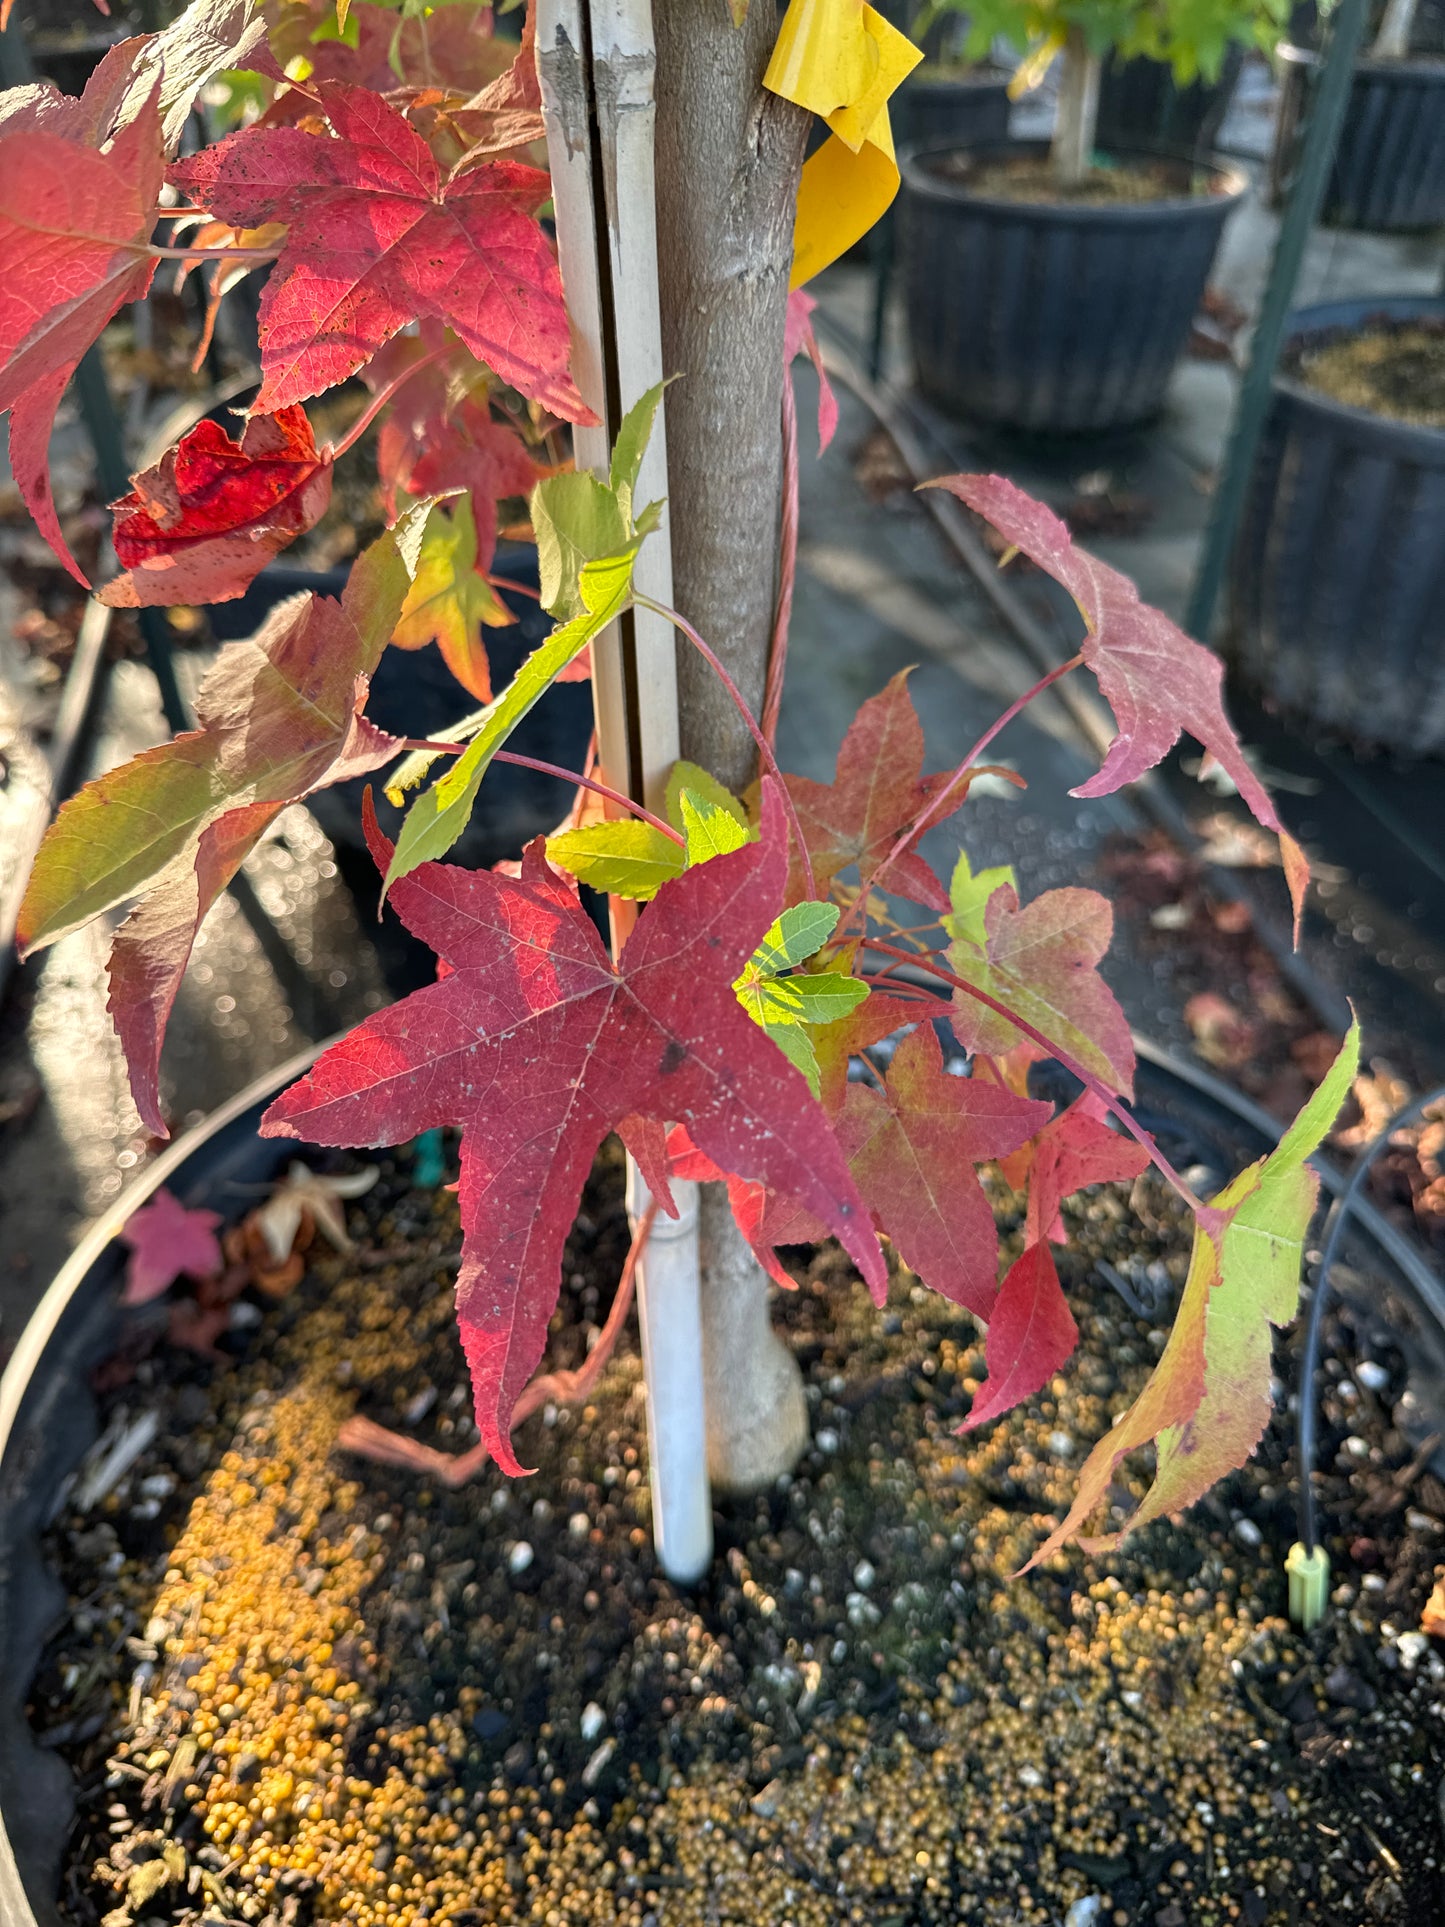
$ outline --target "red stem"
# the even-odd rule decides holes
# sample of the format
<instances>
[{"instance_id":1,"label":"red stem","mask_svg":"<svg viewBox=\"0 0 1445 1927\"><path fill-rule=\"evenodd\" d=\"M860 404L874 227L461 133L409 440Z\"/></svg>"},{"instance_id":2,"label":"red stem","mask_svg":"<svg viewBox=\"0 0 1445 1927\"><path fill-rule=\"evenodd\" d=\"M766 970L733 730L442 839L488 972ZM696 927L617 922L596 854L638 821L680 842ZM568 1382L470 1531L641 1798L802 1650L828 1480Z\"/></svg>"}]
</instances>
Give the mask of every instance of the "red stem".
<instances>
[{"instance_id":1,"label":"red stem","mask_svg":"<svg viewBox=\"0 0 1445 1927\"><path fill-rule=\"evenodd\" d=\"M690 641L708 663L726 690L757 744L765 768L775 778L797 842L805 877L807 898L812 899L816 894L816 886L810 858L798 815L772 748L731 677L715 653L686 618L676 610L634 591L634 603L638 606L647 608L668 620Z\"/></svg>"},{"instance_id":2,"label":"red stem","mask_svg":"<svg viewBox=\"0 0 1445 1927\"><path fill-rule=\"evenodd\" d=\"M885 869L904 852L911 842L943 814L948 800L963 782L986 748L1023 709L1054 682L1084 662L1081 652L1047 673L1012 703L982 735L957 767L947 783L916 817L912 825L902 833L879 870Z\"/></svg>"},{"instance_id":3,"label":"red stem","mask_svg":"<svg viewBox=\"0 0 1445 1927\"><path fill-rule=\"evenodd\" d=\"M907 952L873 937L859 939L863 946L921 970L973 998L1006 1019L1011 1025L1071 1071L1105 1106L1131 1136L1145 1149L1156 1166L1197 1217L1206 1209L1188 1187L1147 1131L1137 1124L1130 1113L1101 1080L1070 1057L1059 1046L994 997L937 963L929 956Z\"/></svg>"},{"instance_id":4,"label":"red stem","mask_svg":"<svg viewBox=\"0 0 1445 1927\"><path fill-rule=\"evenodd\" d=\"M380 411L414 375L451 352L452 343L444 343L415 362L390 382L377 394L339 442L332 445L329 458L334 462L352 448L365 432Z\"/></svg>"},{"instance_id":5,"label":"red stem","mask_svg":"<svg viewBox=\"0 0 1445 1927\"><path fill-rule=\"evenodd\" d=\"M540 601L540 591L528 585L499 575L487 574L483 577L490 586L521 595L535 601Z\"/></svg>"},{"instance_id":6,"label":"red stem","mask_svg":"<svg viewBox=\"0 0 1445 1927\"><path fill-rule=\"evenodd\" d=\"M657 1204L652 1201L637 1223L606 1323L585 1363L576 1370L544 1375L525 1388L513 1409L511 1430L547 1402L576 1403L586 1400L604 1370L624 1325L633 1295L636 1268L656 1216ZM347 1419L337 1431L338 1448L375 1462L434 1477L448 1489L457 1489L477 1475L490 1460L486 1446L480 1443L461 1454L444 1453L359 1415Z\"/></svg>"},{"instance_id":7,"label":"red stem","mask_svg":"<svg viewBox=\"0 0 1445 1927\"><path fill-rule=\"evenodd\" d=\"M1083 662L1082 653L1050 671L1013 702L983 734L956 768L948 782L900 835L884 859L868 880L868 891L862 892L840 925L841 930L890 866L903 855L931 823L940 819L947 801L966 780L982 753L1004 728L1047 687Z\"/></svg>"},{"instance_id":8,"label":"red stem","mask_svg":"<svg viewBox=\"0 0 1445 1927\"><path fill-rule=\"evenodd\" d=\"M791 370L785 371L782 404L782 431L784 466L779 580L761 721L762 730L769 743L775 743L784 683L797 561L800 483L796 395Z\"/></svg>"},{"instance_id":9,"label":"red stem","mask_svg":"<svg viewBox=\"0 0 1445 1927\"><path fill-rule=\"evenodd\" d=\"M589 790L624 808L656 829L680 847L686 848L685 836L641 804L599 780L551 763L504 750L497 750L492 760L526 768L564 780L579 788ZM407 750L446 754L460 754L465 744L423 739L407 739L401 746Z\"/></svg>"}]
</instances>

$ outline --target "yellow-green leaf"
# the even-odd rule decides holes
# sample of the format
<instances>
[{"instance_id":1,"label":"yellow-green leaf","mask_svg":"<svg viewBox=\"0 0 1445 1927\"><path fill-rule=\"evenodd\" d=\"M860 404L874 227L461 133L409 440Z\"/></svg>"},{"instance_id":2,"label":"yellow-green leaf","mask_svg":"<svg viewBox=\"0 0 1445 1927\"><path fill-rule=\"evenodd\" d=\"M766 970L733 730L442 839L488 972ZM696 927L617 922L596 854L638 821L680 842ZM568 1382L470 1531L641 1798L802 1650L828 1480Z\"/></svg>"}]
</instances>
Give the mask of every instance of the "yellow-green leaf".
<instances>
[{"instance_id":1,"label":"yellow-green leaf","mask_svg":"<svg viewBox=\"0 0 1445 1927\"><path fill-rule=\"evenodd\" d=\"M680 795L681 826L686 840L686 860L689 867L739 849L750 840L750 832L729 810L685 788Z\"/></svg>"},{"instance_id":2,"label":"yellow-green leaf","mask_svg":"<svg viewBox=\"0 0 1445 1927\"><path fill-rule=\"evenodd\" d=\"M950 884L951 913L943 919L945 930L954 939L984 948L986 944L985 914L989 900L998 889L1007 886L1018 889L1012 866L996 866L974 873L966 853L960 853Z\"/></svg>"},{"instance_id":3,"label":"yellow-green leaf","mask_svg":"<svg viewBox=\"0 0 1445 1927\"><path fill-rule=\"evenodd\" d=\"M754 954L752 965L765 975L776 975L797 965L814 955L832 933L841 913L838 905L830 903L807 901L787 908L764 934Z\"/></svg>"},{"instance_id":4,"label":"yellow-green leaf","mask_svg":"<svg viewBox=\"0 0 1445 1927\"><path fill-rule=\"evenodd\" d=\"M584 564L578 586L585 612L559 628L528 657L507 689L483 712L483 721L461 756L414 804L402 824L382 891L423 862L440 858L454 844L468 822L482 779L496 752L565 667L629 604L637 541L617 554Z\"/></svg>"},{"instance_id":5,"label":"yellow-green leaf","mask_svg":"<svg viewBox=\"0 0 1445 1927\"><path fill-rule=\"evenodd\" d=\"M1191 1263L1178 1313L1159 1363L1134 1404L1094 1448L1081 1472L1078 1493L1068 1515L1029 1564L1039 1564L1078 1532L1105 1498L1125 1457L1152 1442L1156 1445L1156 1479L1123 1531L1193 1504L1223 1474L1246 1461L1268 1424L1272 1328L1289 1322L1297 1305L1301 1253L1317 1196L1317 1179L1307 1165L1348 1094L1359 1064L1359 1026L1355 1022L1327 1076L1273 1152L1234 1178L1197 1223ZM1123 1532L1080 1542L1088 1550L1107 1549Z\"/></svg>"},{"instance_id":6,"label":"yellow-green leaf","mask_svg":"<svg viewBox=\"0 0 1445 1927\"><path fill-rule=\"evenodd\" d=\"M664 882L682 873L685 863L685 850L650 824L633 818L591 824L547 839L548 860L599 891L639 901L650 901Z\"/></svg>"},{"instance_id":7,"label":"yellow-green leaf","mask_svg":"<svg viewBox=\"0 0 1445 1927\"><path fill-rule=\"evenodd\" d=\"M651 388L627 412L619 428L612 454L610 477L612 490L630 514L631 504L643 457L654 427L656 416L667 382L663 381Z\"/></svg>"},{"instance_id":8,"label":"yellow-green leaf","mask_svg":"<svg viewBox=\"0 0 1445 1927\"><path fill-rule=\"evenodd\" d=\"M476 568L477 541L470 496L462 495L450 515L440 503L433 507L426 523L412 584L391 640L402 649L418 649L435 639L448 668L465 689L484 703L492 697L488 656L481 634L482 625L500 627L516 620Z\"/></svg>"},{"instance_id":9,"label":"yellow-green leaf","mask_svg":"<svg viewBox=\"0 0 1445 1927\"><path fill-rule=\"evenodd\" d=\"M684 789L732 815L745 828L750 827L746 806L706 770L681 758L670 771L665 793L664 814L676 829L683 829L681 796Z\"/></svg>"},{"instance_id":10,"label":"yellow-green leaf","mask_svg":"<svg viewBox=\"0 0 1445 1927\"><path fill-rule=\"evenodd\" d=\"M588 471L572 471L538 481L530 499L530 513L538 550L541 605L563 622L587 613L581 592L581 574L589 563L622 552L632 537L630 522L612 489Z\"/></svg>"}]
</instances>

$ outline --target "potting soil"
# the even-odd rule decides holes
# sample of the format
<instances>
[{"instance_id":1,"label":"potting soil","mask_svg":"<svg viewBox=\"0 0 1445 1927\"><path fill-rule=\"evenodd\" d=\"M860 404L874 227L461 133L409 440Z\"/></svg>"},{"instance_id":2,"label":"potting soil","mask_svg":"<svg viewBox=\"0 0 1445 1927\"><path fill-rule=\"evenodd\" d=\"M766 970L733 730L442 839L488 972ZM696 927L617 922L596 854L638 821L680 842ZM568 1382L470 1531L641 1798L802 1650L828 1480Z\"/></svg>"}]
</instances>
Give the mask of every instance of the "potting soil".
<instances>
[{"instance_id":1,"label":"potting soil","mask_svg":"<svg viewBox=\"0 0 1445 1927\"><path fill-rule=\"evenodd\" d=\"M1445 1493L1395 1422L1404 1370L1373 1329L1364 1356L1349 1316L1334 1321L1318 1490L1338 1584L1327 1624L1307 1640L1286 1625L1282 1556L1294 1535L1288 1422L1281 1409L1256 1462L1177 1524L1158 1523L1101 1560L1062 1554L1025 1580L1011 1578L1070 1500L1079 1464L1158 1359L1188 1252L1179 1210L1153 1178L1075 1201L1061 1265L1083 1336L1078 1357L1029 1407L969 1438L955 1435L985 1368L975 1322L899 1270L881 1315L835 1249L815 1253L777 1312L806 1373L814 1444L796 1472L756 1499L719 1501L715 1571L695 1593L670 1586L652 1556L640 1360L624 1348L584 1409L547 1409L517 1432L527 1481L487 1472L460 1491L336 1452L336 1429L355 1410L452 1453L475 1440L451 1297L460 1237L451 1196L412 1191L396 1170L350 1212L355 1254L320 1257L293 1296L240 1328L241 1357L227 1369L166 1353L108 1395L109 1415L157 1412L156 1440L97 1508L61 1514L51 1545L73 1601L33 1695L32 1718L72 1759L81 1793L62 1902L74 1927L211 1927L236 1919L280 1927L483 1927L483 1923L828 1923L1216 1927L1226 1922L1429 1927L1439 1920L1445 1665L1416 1627L1445 1538ZM604 1315L627 1242L618 1154L599 1163L568 1251L548 1363L575 1366ZM1114 1493L1116 1526L1148 1479L1143 1467ZM1018 1242L1017 1201L998 1190L1006 1248Z\"/></svg>"}]
</instances>

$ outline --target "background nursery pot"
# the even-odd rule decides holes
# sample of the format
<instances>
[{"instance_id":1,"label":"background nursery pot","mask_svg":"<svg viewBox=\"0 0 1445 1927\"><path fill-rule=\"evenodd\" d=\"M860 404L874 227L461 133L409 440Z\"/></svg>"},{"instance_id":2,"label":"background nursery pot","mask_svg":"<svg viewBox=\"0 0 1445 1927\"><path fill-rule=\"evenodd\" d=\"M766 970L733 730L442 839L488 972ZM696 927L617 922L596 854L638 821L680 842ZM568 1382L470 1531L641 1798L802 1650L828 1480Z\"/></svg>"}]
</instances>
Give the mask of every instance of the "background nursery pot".
<instances>
[{"instance_id":1,"label":"background nursery pot","mask_svg":"<svg viewBox=\"0 0 1445 1927\"><path fill-rule=\"evenodd\" d=\"M1289 359L1304 343L1347 334L1373 318L1445 320L1445 298L1423 296L1330 303L1299 310L1292 322L1231 571L1230 650L1237 675L1284 714L1356 741L1408 753L1439 753L1445 745L1445 430L1393 420L1334 400L1289 372Z\"/></svg>"},{"instance_id":2,"label":"background nursery pot","mask_svg":"<svg viewBox=\"0 0 1445 1927\"><path fill-rule=\"evenodd\" d=\"M897 97L896 138L899 145L925 147L948 141L968 145L1003 142L1008 138L1010 106L1007 74L985 66L973 69L947 68L928 61L906 80Z\"/></svg>"},{"instance_id":3,"label":"background nursery pot","mask_svg":"<svg viewBox=\"0 0 1445 1927\"><path fill-rule=\"evenodd\" d=\"M1323 218L1348 227L1378 231L1424 229L1445 222L1445 58L1419 56L1404 61L1363 59L1356 63L1349 100L1323 208ZM1279 50L1285 74L1271 178L1276 191L1292 165L1305 96L1319 55L1307 48L1285 44Z\"/></svg>"},{"instance_id":4,"label":"background nursery pot","mask_svg":"<svg viewBox=\"0 0 1445 1927\"><path fill-rule=\"evenodd\" d=\"M1013 155L1040 157L1048 150L1040 143L1011 143L1006 148L964 150L942 147L907 155L902 162L905 281L909 327L918 387L944 409L1003 428L1052 434L1120 429L1156 414L1198 308L1225 221L1246 190L1235 170L1211 169L1206 193L1190 195L1182 167L1177 199L1104 205L1005 200L970 189L967 172L975 165Z\"/></svg>"},{"instance_id":5,"label":"background nursery pot","mask_svg":"<svg viewBox=\"0 0 1445 1927\"><path fill-rule=\"evenodd\" d=\"M1127 60L1111 53L1105 61L1101 72L1097 133L1098 142L1107 152L1117 147L1143 146L1193 159L1212 151L1242 70L1244 49L1231 42L1216 80L1196 79L1181 86L1166 63L1142 57Z\"/></svg>"}]
</instances>

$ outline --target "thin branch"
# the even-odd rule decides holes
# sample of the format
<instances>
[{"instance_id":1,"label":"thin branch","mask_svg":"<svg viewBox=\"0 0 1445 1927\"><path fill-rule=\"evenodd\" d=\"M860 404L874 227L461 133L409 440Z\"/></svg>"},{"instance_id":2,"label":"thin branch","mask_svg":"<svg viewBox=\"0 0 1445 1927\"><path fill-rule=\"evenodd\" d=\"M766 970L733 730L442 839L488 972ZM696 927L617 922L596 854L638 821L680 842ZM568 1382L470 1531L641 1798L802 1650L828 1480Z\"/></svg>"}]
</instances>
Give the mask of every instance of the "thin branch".
<instances>
[{"instance_id":1,"label":"thin branch","mask_svg":"<svg viewBox=\"0 0 1445 1927\"><path fill-rule=\"evenodd\" d=\"M859 939L863 946L921 970L960 991L994 1011L1073 1073L1104 1105L1129 1134L1148 1152L1151 1160L1197 1218L1207 1211L1146 1130L1138 1124L1127 1108L1096 1075L1088 1071L1060 1047L999 1000L937 963L929 954L906 952L871 936Z\"/></svg>"},{"instance_id":2,"label":"thin branch","mask_svg":"<svg viewBox=\"0 0 1445 1927\"><path fill-rule=\"evenodd\" d=\"M147 245L144 251L153 259L182 261L187 263L213 260L231 262L244 260L275 262L279 257L282 248L209 247L193 248Z\"/></svg>"},{"instance_id":3,"label":"thin branch","mask_svg":"<svg viewBox=\"0 0 1445 1927\"><path fill-rule=\"evenodd\" d=\"M444 343L406 368L376 395L339 442L332 445L331 458L333 462L350 450L362 436L380 411L413 376L451 352L452 343Z\"/></svg>"},{"instance_id":4,"label":"thin branch","mask_svg":"<svg viewBox=\"0 0 1445 1927\"><path fill-rule=\"evenodd\" d=\"M484 579L490 586L528 598L540 602L540 590L529 585L500 575L485 574Z\"/></svg>"},{"instance_id":5,"label":"thin branch","mask_svg":"<svg viewBox=\"0 0 1445 1927\"><path fill-rule=\"evenodd\" d=\"M775 743L785 676L791 613L795 587L800 505L799 439L795 388L791 369L785 371L782 402L782 431L784 464L779 583L768 661L761 725L769 743Z\"/></svg>"},{"instance_id":6,"label":"thin branch","mask_svg":"<svg viewBox=\"0 0 1445 1927\"><path fill-rule=\"evenodd\" d=\"M955 769L947 784L928 802L911 824L900 836L874 875L874 879L901 855L929 827L948 813L945 806L960 786L965 786L984 750L1023 709L1053 683L1084 662L1081 653L1051 670L1014 701L982 735Z\"/></svg>"},{"instance_id":7,"label":"thin branch","mask_svg":"<svg viewBox=\"0 0 1445 1927\"><path fill-rule=\"evenodd\" d=\"M764 767L777 781L783 802L796 838L804 871L808 899L815 897L816 887L811 861L798 815L772 748L731 677L716 654L687 619L676 610L634 591L634 604L649 609L670 621L702 655L722 683L757 744Z\"/></svg>"},{"instance_id":8,"label":"thin branch","mask_svg":"<svg viewBox=\"0 0 1445 1927\"><path fill-rule=\"evenodd\" d=\"M637 1222L609 1314L596 1343L581 1368L541 1376L525 1389L513 1407L511 1430L547 1403L576 1404L587 1400L606 1366L625 1323L633 1296L636 1268L656 1216L657 1204L653 1200ZM338 1430L336 1442L340 1448L371 1461L429 1475L450 1489L457 1489L475 1477L489 1462L490 1454L481 1442L463 1454L444 1453L359 1415L351 1417Z\"/></svg>"},{"instance_id":9,"label":"thin branch","mask_svg":"<svg viewBox=\"0 0 1445 1927\"><path fill-rule=\"evenodd\" d=\"M919 839L926 829L946 815L945 805L961 786L966 789L973 776L982 773L975 767L984 750L1023 709L1055 681L1083 663L1082 653L1051 670L1014 701L983 734L956 767L949 780L925 806L902 833L868 880L868 892L873 891L878 879ZM845 916L840 931L848 923L857 908L856 903Z\"/></svg>"},{"instance_id":10,"label":"thin branch","mask_svg":"<svg viewBox=\"0 0 1445 1927\"><path fill-rule=\"evenodd\" d=\"M632 813L682 848L687 848L684 835L638 802L597 779L551 763L506 750L497 750L492 760L511 764L554 777L595 793ZM409 752L428 752L438 754L459 754L467 745L427 739L407 739L399 746Z\"/></svg>"}]
</instances>

